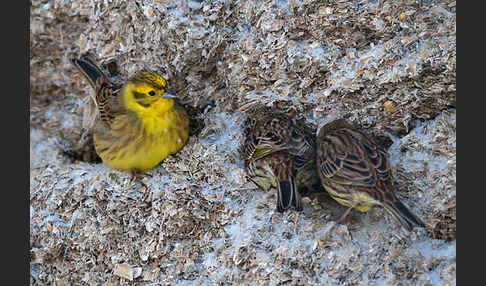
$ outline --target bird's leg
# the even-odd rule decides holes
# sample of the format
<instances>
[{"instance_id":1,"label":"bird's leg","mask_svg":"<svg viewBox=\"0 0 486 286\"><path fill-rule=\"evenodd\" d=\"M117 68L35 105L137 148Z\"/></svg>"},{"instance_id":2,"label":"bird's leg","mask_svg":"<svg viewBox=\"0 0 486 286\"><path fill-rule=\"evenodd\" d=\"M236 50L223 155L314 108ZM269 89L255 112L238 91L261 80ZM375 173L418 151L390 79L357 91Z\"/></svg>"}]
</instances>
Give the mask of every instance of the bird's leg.
<instances>
[{"instance_id":1,"label":"bird's leg","mask_svg":"<svg viewBox=\"0 0 486 286\"><path fill-rule=\"evenodd\" d=\"M353 207L349 207L339 219L338 221L340 224L344 224L345 219Z\"/></svg>"},{"instance_id":2,"label":"bird's leg","mask_svg":"<svg viewBox=\"0 0 486 286\"><path fill-rule=\"evenodd\" d=\"M134 179L140 183L147 191L148 189L148 188L146 184L142 181L142 176L140 171L136 169L133 169L131 172L132 175Z\"/></svg>"}]
</instances>

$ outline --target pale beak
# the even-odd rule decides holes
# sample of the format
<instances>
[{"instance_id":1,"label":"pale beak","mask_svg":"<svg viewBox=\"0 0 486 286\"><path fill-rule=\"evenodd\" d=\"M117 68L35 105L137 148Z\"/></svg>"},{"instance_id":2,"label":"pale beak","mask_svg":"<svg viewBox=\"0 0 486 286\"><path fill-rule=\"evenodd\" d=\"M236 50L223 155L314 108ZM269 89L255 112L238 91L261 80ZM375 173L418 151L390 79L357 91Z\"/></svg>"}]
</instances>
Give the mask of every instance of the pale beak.
<instances>
[{"instance_id":1,"label":"pale beak","mask_svg":"<svg viewBox=\"0 0 486 286\"><path fill-rule=\"evenodd\" d=\"M167 88L165 88L165 93L161 96L164 98L175 98L177 97L175 93L171 90Z\"/></svg>"}]
</instances>

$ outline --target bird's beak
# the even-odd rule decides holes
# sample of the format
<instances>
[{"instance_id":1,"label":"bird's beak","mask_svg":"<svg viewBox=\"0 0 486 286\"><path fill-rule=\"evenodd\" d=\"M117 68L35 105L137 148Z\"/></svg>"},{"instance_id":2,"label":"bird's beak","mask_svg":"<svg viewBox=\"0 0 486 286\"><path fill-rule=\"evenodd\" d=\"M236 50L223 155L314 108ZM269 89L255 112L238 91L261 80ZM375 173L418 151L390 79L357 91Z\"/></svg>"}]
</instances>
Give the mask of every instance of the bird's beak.
<instances>
[{"instance_id":1,"label":"bird's beak","mask_svg":"<svg viewBox=\"0 0 486 286\"><path fill-rule=\"evenodd\" d=\"M177 97L175 93L171 90L167 88L165 88L165 93L161 96L164 98L175 98Z\"/></svg>"}]
</instances>

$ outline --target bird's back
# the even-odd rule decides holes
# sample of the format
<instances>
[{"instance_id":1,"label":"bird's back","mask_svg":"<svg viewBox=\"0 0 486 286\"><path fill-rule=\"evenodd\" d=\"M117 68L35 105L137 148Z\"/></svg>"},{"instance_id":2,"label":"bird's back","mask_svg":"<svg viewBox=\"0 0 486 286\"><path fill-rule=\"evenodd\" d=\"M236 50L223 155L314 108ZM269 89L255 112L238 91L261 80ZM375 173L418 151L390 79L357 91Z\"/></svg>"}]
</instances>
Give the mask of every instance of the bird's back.
<instances>
[{"instance_id":1,"label":"bird's back","mask_svg":"<svg viewBox=\"0 0 486 286\"><path fill-rule=\"evenodd\" d=\"M353 203L347 201L354 199L355 203L364 204L363 209L369 209L372 205L379 204L384 201L395 201L397 200L393 192L391 169L387 152L366 135L342 120L337 120L321 128L317 140L318 147L317 153L319 172L323 183L334 197L340 202L348 206Z\"/></svg>"}]
</instances>

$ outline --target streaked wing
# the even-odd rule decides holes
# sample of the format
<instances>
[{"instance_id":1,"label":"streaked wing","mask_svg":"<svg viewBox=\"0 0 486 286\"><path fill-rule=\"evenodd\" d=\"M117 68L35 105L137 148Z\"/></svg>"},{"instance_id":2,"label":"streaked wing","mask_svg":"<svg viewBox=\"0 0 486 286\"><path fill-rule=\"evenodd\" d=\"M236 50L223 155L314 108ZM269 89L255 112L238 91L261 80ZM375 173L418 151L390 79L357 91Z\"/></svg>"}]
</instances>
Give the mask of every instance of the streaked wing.
<instances>
[{"instance_id":1,"label":"streaked wing","mask_svg":"<svg viewBox=\"0 0 486 286\"><path fill-rule=\"evenodd\" d=\"M288 119L282 115L278 114L266 114L256 120L249 119L246 124L250 126L246 131L246 138L243 147L243 154L246 160L257 160L266 156L272 153L287 149L291 146L287 145L290 138L288 133L291 127Z\"/></svg>"},{"instance_id":2,"label":"streaked wing","mask_svg":"<svg viewBox=\"0 0 486 286\"><path fill-rule=\"evenodd\" d=\"M263 115L249 124L255 125L247 134L244 144L243 152L245 159L251 159L256 160L278 151L288 150L294 158L294 168L299 169L305 165L314 155L315 144L311 134L307 134L300 126L286 115L276 112L272 112Z\"/></svg>"},{"instance_id":3,"label":"streaked wing","mask_svg":"<svg viewBox=\"0 0 486 286\"><path fill-rule=\"evenodd\" d=\"M326 177L330 178L337 183L358 185L371 187L381 183L376 180L387 181L391 178L389 161L386 151L373 142L362 133L356 130L345 127L337 127L334 129L322 129L319 135L318 139L320 146L318 151L320 172Z\"/></svg>"},{"instance_id":4,"label":"streaked wing","mask_svg":"<svg viewBox=\"0 0 486 286\"><path fill-rule=\"evenodd\" d=\"M110 125L112 124L116 115L123 113L124 109L119 100L118 95L120 87L114 84L106 77L100 77L97 81L95 87L95 91L96 99L98 106L101 121Z\"/></svg>"},{"instance_id":5,"label":"streaked wing","mask_svg":"<svg viewBox=\"0 0 486 286\"><path fill-rule=\"evenodd\" d=\"M116 115L124 112L125 110L120 102L118 95L120 87L112 82L108 78L99 67L95 60L93 55L87 53L82 55L79 59L72 59L72 62L77 69L83 74L95 91L94 100L100 113L100 117L101 121L111 126Z\"/></svg>"}]
</instances>

